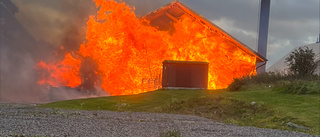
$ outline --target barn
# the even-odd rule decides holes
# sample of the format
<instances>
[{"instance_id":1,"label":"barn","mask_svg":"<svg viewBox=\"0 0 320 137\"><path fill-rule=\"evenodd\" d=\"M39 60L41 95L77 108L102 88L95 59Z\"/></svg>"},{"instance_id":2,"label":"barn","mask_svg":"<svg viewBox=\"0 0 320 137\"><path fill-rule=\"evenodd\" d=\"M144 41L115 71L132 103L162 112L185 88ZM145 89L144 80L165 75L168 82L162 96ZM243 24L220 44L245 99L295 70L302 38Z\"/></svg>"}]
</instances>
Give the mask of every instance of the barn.
<instances>
[{"instance_id":1,"label":"barn","mask_svg":"<svg viewBox=\"0 0 320 137\"><path fill-rule=\"evenodd\" d=\"M187 28L187 31L190 31L190 35L197 33L206 39L212 39L204 45L206 46L217 46L218 50L208 51L218 55L205 60L183 60L186 58L182 58L182 61L204 61L209 63L209 88L214 89L224 88L233 81L233 78L243 77L241 76L256 74L256 68L260 67L255 65L258 63L264 65L267 60L262 56L252 49L232 36L222 29L187 6L179 1L174 1L170 3L142 17L142 18L147 24L157 28L161 31L167 31L173 35L179 35L180 29ZM242 63L247 62L238 58L243 58L238 54L241 54L245 58L251 58L250 62L254 64ZM202 44L197 43L192 46L197 46ZM182 24L187 24L186 26L180 27ZM212 61L212 59L217 60L219 61ZM212 43L216 43L216 45L212 45ZM213 81L211 77L215 77ZM190 37L188 35L183 37ZM191 29L186 27L190 27L191 25ZM197 38L197 36L191 38ZM184 42L184 39L180 40ZM172 74L178 74L177 72ZM169 79L164 81L170 81ZM222 81L226 83L220 82ZM163 82L163 86L165 87ZM224 65L217 65L222 64Z\"/></svg>"}]
</instances>

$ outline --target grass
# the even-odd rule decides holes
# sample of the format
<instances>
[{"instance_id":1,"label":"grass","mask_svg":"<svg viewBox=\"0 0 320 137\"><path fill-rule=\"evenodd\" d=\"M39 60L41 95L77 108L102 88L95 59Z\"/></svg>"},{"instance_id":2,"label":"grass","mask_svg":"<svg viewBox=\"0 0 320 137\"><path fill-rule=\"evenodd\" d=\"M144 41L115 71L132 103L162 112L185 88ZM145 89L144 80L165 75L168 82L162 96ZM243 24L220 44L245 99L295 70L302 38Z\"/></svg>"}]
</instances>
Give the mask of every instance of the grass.
<instances>
[{"instance_id":1,"label":"grass","mask_svg":"<svg viewBox=\"0 0 320 137\"><path fill-rule=\"evenodd\" d=\"M251 91L226 93L226 97L227 96L231 98L236 98L239 100L249 102L256 102L267 106L273 109L276 113L278 118L287 118L291 120L283 122L288 122L293 121L300 125L306 126L307 127L311 127L311 130L307 131L307 133L315 134L320 135L320 97L318 94L306 95L300 95L283 93L283 92L272 89L264 89L262 90L253 90ZM289 129L283 125L279 126L275 126L271 128ZM275 120L277 119L272 119Z\"/></svg>"},{"instance_id":2,"label":"grass","mask_svg":"<svg viewBox=\"0 0 320 137\"><path fill-rule=\"evenodd\" d=\"M181 137L181 132L177 130L174 130L172 131L161 132L160 134L160 137Z\"/></svg>"},{"instance_id":3,"label":"grass","mask_svg":"<svg viewBox=\"0 0 320 137\"><path fill-rule=\"evenodd\" d=\"M227 90L161 90L135 95L94 98L64 101L51 103L42 105L42 107L69 109L84 110L108 110L115 111L152 112L171 113L195 115L209 118L223 122L232 123L245 126L254 126L258 127L280 129L300 131L320 135L319 131L320 127L320 100L319 95L297 95L280 92L270 88L271 89L252 90L237 92L227 92ZM310 130L302 130L290 128L285 123L291 122L311 128ZM251 105L250 102L256 102L256 105Z\"/></svg>"},{"instance_id":4,"label":"grass","mask_svg":"<svg viewBox=\"0 0 320 137\"><path fill-rule=\"evenodd\" d=\"M42 105L42 107L58 108L67 109L92 110L100 110L123 111L138 111L155 112L162 107L178 101L204 96L210 91L196 90L157 90L157 91L140 94L136 95L118 96L105 97L74 100L63 101Z\"/></svg>"},{"instance_id":5,"label":"grass","mask_svg":"<svg viewBox=\"0 0 320 137\"><path fill-rule=\"evenodd\" d=\"M320 135L320 93L319 76L306 79L297 79L291 76L283 76L279 74L264 74L237 80L225 90L160 90L136 95L118 96L72 100L51 103L42 105L42 107L69 109L84 110L101 110L122 111L147 112L172 113L194 115L200 116L223 122L246 126L254 126L258 127L298 131L305 132L311 134ZM293 123L300 126L309 128L311 129L295 128L287 123ZM164 136L174 134L174 136L180 136L175 132L163 133Z\"/></svg>"}]
</instances>

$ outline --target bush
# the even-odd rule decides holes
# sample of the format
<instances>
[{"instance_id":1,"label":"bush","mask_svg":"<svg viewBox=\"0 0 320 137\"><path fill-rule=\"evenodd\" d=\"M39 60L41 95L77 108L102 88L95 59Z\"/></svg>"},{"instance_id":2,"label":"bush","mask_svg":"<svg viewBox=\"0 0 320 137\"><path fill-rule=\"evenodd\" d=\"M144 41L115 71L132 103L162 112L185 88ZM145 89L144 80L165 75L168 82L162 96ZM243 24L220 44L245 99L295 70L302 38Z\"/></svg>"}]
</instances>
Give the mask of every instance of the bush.
<instances>
[{"instance_id":1,"label":"bush","mask_svg":"<svg viewBox=\"0 0 320 137\"><path fill-rule=\"evenodd\" d=\"M271 84L277 81L288 79L293 79L291 76L285 75L279 73L275 73L271 72L273 73L265 73L252 76L248 76L240 78L234 79L233 83L230 84L227 89L230 91L236 91L245 90L249 88L248 86L258 84Z\"/></svg>"},{"instance_id":2,"label":"bush","mask_svg":"<svg viewBox=\"0 0 320 137\"><path fill-rule=\"evenodd\" d=\"M290 88L290 86L292 86L291 88L295 87L298 88L294 90L296 93L298 89L299 84L303 84L300 86L303 90L302 86L307 86L308 89L312 87L312 89L312 91L305 92L308 93L317 93L315 92L320 90L319 86L318 89L313 89L317 85L317 83L320 83L320 76L315 75L311 75L302 77L300 77L296 75L288 74L290 75L285 74L270 72L269 73L265 73L252 76L247 76L242 78L234 79L233 83L230 84L227 89L230 91L238 91L250 89L258 87L258 88L275 87ZM307 83L310 82L307 85L301 83ZM310 83L316 83L314 84L310 85ZM311 85L315 85L315 86L313 86ZM299 81L301 82L296 82Z\"/></svg>"},{"instance_id":3,"label":"bush","mask_svg":"<svg viewBox=\"0 0 320 137\"><path fill-rule=\"evenodd\" d=\"M303 77L313 75L314 72L317 66L316 62L315 61L315 54L312 49L310 49L307 47L300 47L293 52L285 59L288 64L290 72L295 75L301 77Z\"/></svg>"},{"instance_id":4,"label":"bush","mask_svg":"<svg viewBox=\"0 0 320 137\"><path fill-rule=\"evenodd\" d=\"M246 81L242 79L234 79L234 81L229 85L227 89L230 91L238 91L243 90L245 85L246 85Z\"/></svg>"},{"instance_id":5,"label":"bush","mask_svg":"<svg viewBox=\"0 0 320 137\"><path fill-rule=\"evenodd\" d=\"M301 95L312 94L320 94L320 81L303 81L299 80L301 81L290 82L292 83L283 86L282 90L280 90L281 92L286 93L297 94Z\"/></svg>"}]
</instances>

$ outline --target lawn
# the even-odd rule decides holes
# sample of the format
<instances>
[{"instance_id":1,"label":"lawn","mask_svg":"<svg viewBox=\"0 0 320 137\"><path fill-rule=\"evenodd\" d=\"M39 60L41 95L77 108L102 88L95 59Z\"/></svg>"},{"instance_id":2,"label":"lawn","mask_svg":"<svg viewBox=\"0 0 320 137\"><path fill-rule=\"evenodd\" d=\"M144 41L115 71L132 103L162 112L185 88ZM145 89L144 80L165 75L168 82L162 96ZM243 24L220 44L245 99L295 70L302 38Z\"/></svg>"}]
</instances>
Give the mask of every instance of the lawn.
<instances>
[{"instance_id":1,"label":"lawn","mask_svg":"<svg viewBox=\"0 0 320 137\"><path fill-rule=\"evenodd\" d=\"M290 117L296 120L302 124L309 127L313 127L310 132L315 134L320 135L320 98L319 94L303 95L299 95L282 93L276 90L272 89L266 89L262 90L256 90L241 92L229 92L225 95L234 98L244 101L249 102L258 102L270 107L278 113L282 117Z\"/></svg>"},{"instance_id":2,"label":"lawn","mask_svg":"<svg viewBox=\"0 0 320 137\"><path fill-rule=\"evenodd\" d=\"M212 119L223 122L232 123L245 126L251 126L289 130L299 131L320 135L320 98L318 94L310 95L296 95L279 92L277 90L265 88L266 89L254 90L250 90L235 92L229 92L226 90L160 90L136 95L118 96L72 100L56 102L43 105L40 107L83 110L103 110L120 111L147 112L170 113L196 115ZM309 130L296 129L287 125L288 122L312 128Z\"/></svg>"},{"instance_id":3,"label":"lawn","mask_svg":"<svg viewBox=\"0 0 320 137\"><path fill-rule=\"evenodd\" d=\"M95 98L72 100L58 102L42 105L42 107L60 108L67 109L93 110L101 110L124 111L139 111L154 112L157 108L168 105L173 102L190 99L191 98L195 98L205 96L208 91L198 90L156 90L158 91L149 92L136 95L119 96L115 96Z\"/></svg>"}]
</instances>

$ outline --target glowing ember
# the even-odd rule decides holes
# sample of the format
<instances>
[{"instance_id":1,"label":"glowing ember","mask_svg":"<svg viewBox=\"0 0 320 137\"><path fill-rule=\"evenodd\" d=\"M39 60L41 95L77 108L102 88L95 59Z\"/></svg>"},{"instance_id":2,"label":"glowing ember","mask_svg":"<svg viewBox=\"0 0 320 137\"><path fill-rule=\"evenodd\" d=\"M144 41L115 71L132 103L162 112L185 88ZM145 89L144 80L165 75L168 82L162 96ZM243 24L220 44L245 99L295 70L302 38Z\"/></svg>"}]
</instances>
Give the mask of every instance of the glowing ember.
<instances>
[{"instance_id":1,"label":"glowing ember","mask_svg":"<svg viewBox=\"0 0 320 137\"><path fill-rule=\"evenodd\" d=\"M204 24L198 23L193 20L189 17L185 16L175 22L174 27L175 32L164 31L160 31L156 28L149 25L147 19L140 19L135 16L132 8L126 6L124 2L118 3L112 0L108 1L102 0L95 0L97 8L100 8L96 16L90 16L87 26L87 34L86 36L87 42L81 45L77 56L72 57L70 53L66 54L65 60L54 63L49 63L39 62L37 68L44 71L42 80L38 84L49 84L53 86L65 86L76 87L81 85L85 78L81 77L80 71L83 66L81 63L84 58L91 58L98 68L94 69L94 75L99 75L101 79L100 85L104 90L112 95L125 95L142 93L158 87L151 87L143 85L151 82L156 83L161 80L162 61L167 60L200 61L209 62L209 83L208 87L211 89L217 89L226 88L233 80L233 78L237 78L247 75L255 74L255 69L256 57L244 50L234 46L236 42L231 39L221 35L223 32L215 32Z\"/></svg>"}]
</instances>

